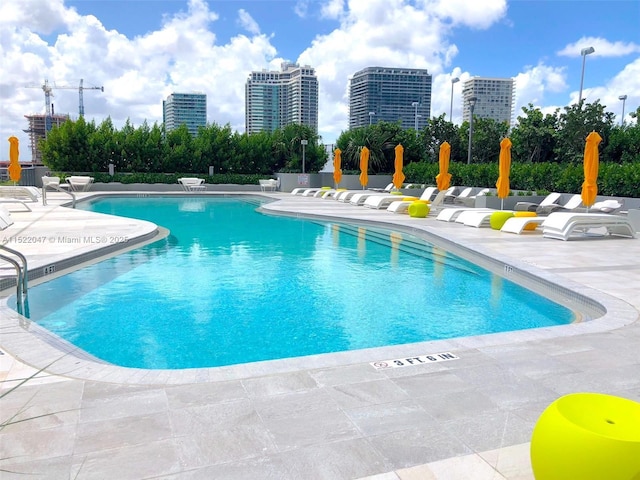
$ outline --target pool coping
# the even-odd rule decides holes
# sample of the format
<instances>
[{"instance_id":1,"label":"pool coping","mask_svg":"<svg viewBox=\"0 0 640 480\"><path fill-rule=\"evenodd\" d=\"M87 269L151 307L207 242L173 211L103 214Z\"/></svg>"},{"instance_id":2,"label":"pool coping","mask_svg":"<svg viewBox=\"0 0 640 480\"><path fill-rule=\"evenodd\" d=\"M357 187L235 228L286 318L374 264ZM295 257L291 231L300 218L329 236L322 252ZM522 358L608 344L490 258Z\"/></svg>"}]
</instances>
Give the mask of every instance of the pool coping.
<instances>
[{"instance_id":1,"label":"pool coping","mask_svg":"<svg viewBox=\"0 0 640 480\"><path fill-rule=\"evenodd\" d=\"M427 224L417 224L407 218L371 220L360 216L362 206L343 210L335 215L311 214L284 207L282 203L275 201L260 207L265 213L301 217L326 221L355 223L383 228L398 229L428 240L432 238L444 243L448 249L459 249L465 256L472 252L476 264L479 257L493 272L505 274L505 266L510 267L509 274L517 276L519 281L543 283L551 295L568 294L577 305L595 309L602 307L607 311L599 318L573 324L399 345L323 354L218 367L169 370L165 369L153 370L122 367L105 363L80 350L20 315L6 305L7 298L0 298L0 327L3 331L2 348L21 361L37 369L44 369L49 373L75 379L140 385L161 384L172 385L241 379L264 375L366 363L393 358L403 358L439 352L460 352L469 349L518 343L608 331L623 327L637 321L640 317L637 309L623 300L505 255L498 255L475 245L471 247L465 240L442 237ZM213 195L236 196L255 196L277 200L284 197L254 192L222 193ZM88 200L101 196L122 196L121 192L99 192L84 198ZM120 253L121 249L115 249L109 256ZM157 195L167 195L166 191Z\"/></svg>"}]
</instances>

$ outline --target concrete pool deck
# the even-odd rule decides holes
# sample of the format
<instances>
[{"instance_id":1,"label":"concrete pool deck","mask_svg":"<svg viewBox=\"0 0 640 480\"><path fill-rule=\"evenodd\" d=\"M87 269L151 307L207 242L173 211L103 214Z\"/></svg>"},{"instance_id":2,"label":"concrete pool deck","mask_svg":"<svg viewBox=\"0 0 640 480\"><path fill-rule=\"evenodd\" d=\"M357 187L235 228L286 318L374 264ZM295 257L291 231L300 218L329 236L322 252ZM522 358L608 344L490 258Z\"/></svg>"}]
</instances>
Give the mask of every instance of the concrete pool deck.
<instances>
[{"instance_id":1,"label":"concrete pool deck","mask_svg":"<svg viewBox=\"0 0 640 480\"><path fill-rule=\"evenodd\" d=\"M581 391L603 392L640 401L640 239L610 239L565 242L542 238L540 234L516 235L377 211L333 201L275 193L261 195L280 200L265 207L272 212L389 224L439 237L460 247L582 294L605 306L608 312L600 319L567 326L457 339L229 367L180 371L150 371L117 368L65 351L65 345L41 338L37 328L0 303L0 374L2 394L38 369L56 362L0 400L0 420L33 418L0 429L0 469L3 478L22 478L25 472L36 478L150 478L397 479L532 479L527 447L535 421L546 406L561 395ZM155 230L151 224L59 207L51 194L49 207L33 206L34 213L11 212L16 224L0 234L1 239L19 235L41 241L8 245L26 253L31 269L38 269L80 254L90 258L103 239L149 237ZM458 360L376 371L369 362L443 352L454 353ZM86 239L79 243L56 241L64 237Z\"/></svg>"}]
</instances>

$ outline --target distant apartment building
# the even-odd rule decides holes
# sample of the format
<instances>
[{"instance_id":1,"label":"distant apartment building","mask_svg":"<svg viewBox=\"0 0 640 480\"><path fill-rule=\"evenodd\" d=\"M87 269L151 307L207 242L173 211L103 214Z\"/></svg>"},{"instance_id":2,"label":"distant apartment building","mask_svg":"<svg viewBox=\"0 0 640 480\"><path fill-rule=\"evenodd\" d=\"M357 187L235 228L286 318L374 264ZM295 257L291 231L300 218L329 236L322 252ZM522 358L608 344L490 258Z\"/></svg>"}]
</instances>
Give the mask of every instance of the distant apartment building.
<instances>
[{"instance_id":1,"label":"distant apartment building","mask_svg":"<svg viewBox=\"0 0 640 480\"><path fill-rule=\"evenodd\" d=\"M36 114L32 115L25 115L25 117L29 123L29 128L23 131L29 135L29 148L31 149L32 157L32 163L37 164L42 164L42 154L38 146L39 141L46 138L47 133L51 130L52 127L58 127L68 120L69 120L69 116L56 114L49 115L41 114Z\"/></svg>"},{"instance_id":2,"label":"distant apartment building","mask_svg":"<svg viewBox=\"0 0 640 480\"><path fill-rule=\"evenodd\" d=\"M493 78L475 77L466 81L463 86L463 121L470 121L470 106L469 99L473 97L477 98L474 109L474 116L478 118L484 118L493 119L499 122L505 122L511 126L515 102L515 80L511 78Z\"/></svg>"},{"instance_id":3,"label":"distant apartment building","mask_svg":"<svg viewBox=\"0 0 640 480\"><path fill-rule=\"evenodd\" d=\"M245 126L248 134L264 131L271 132L290 124L296 124L305 125L317 132L318 128L318 95L319 89L315 69L309 66L300 66L294 63L286 62L281 65L281 71L271 71L251 72L245 86Z\"/></svg>"},{"instance_id":4,"label":"distant apartment building","mask_svg":"<svg viewBox=\"0 0 640 480\"><path fill-rule=\"evenodd\" d=\"M167 133L185 124L191 135L196 137L199 127L205 127L207 122L206 111L206 94L200 93L171 93L163 103L163 122Z\"/></svg>"},{"instance_id":5,"label":"distant apartment building","mask_svg":"<svg viewBox=\"0 0 640 480\"><path fill-rule=\"evenodd\" d=\"M416 128L421 129L426 126L431 115L430 110L432 90L432 77L426 69L374 67L369 67L355 73L350 80L349 93L349 128L363 127L380 121L395 122L400 121L403 129Z\"/></svg>"}]
</instances>

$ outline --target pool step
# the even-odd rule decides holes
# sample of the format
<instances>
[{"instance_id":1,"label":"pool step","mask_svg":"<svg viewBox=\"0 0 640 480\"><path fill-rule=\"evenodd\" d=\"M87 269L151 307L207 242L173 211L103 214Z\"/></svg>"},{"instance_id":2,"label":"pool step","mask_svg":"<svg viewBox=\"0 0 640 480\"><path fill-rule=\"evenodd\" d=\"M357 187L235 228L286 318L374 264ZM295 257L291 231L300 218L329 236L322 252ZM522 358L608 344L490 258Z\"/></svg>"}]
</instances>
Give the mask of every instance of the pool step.
<instances>
[{"instance_id":1,"label":"pool step","mask_svg":"<svg viewBox=\"0 0 640 480\"><path fill-rule=\"evenodd\" d=\"M455 256L450 255L446 250L431 244L426 241L410 235L391 231L377 230L370 227L359 227L354 225L340 224L331 224L329 228L338 227L339 232L356 237L360 236L362 231L364 231L365 240L374 242L392 248L397 248L401 251L417 257L440 263L446 263L449 267L458 269L474 274L478 273L473 267L473 265Z\"/></svg>"}]
</instances>

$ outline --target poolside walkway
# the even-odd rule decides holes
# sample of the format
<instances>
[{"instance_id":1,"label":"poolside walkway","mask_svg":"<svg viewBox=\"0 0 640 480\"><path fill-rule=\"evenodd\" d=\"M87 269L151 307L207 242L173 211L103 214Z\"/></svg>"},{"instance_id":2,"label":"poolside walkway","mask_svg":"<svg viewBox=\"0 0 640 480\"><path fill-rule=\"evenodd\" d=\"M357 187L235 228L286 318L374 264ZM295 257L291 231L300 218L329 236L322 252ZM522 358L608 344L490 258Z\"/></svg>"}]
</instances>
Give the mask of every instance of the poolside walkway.
<instances>
[{"instance_id":1,"label":"poolside walkway","mask_svg":"<svg viewBox=\"0 0 640 480\"><path fill-rule=\"evenodd\" d=\"M565 242L542 238L540 234L516 235L356 207L333 201L275 193L262 195L281 200L264 207L273 213L317 216L392 225L441 238L445 245L499 260L500 264L584 295L608 308L603 318L567 326L424 343L221 368L180 371L148 371L113 367L65 351L65 344L40 338L38 329L6 307L0 297L0 395L42 367L48 368L0 399L0 421L26 419L0 429L0 478L14 478L79 479L336 479L403 480L532 479L528 450L532 429L543 408L563 394L581 391L609 393L640 401L640 239L609 239ZM26 254L32 269L40 269L78 255L91 261L103 238L149 238L155 231L153 224L58 207L52 194L49 207L35 206L32 213L11 213L16 224L0 233L0 240L20 236L45 240L10 245ZM377 371L369 362L451 351L459 360ZM52 237L98 238L98 243L46 241ZM0 267L0 277L11 271Z\"/></svg>"}]
</instances>

